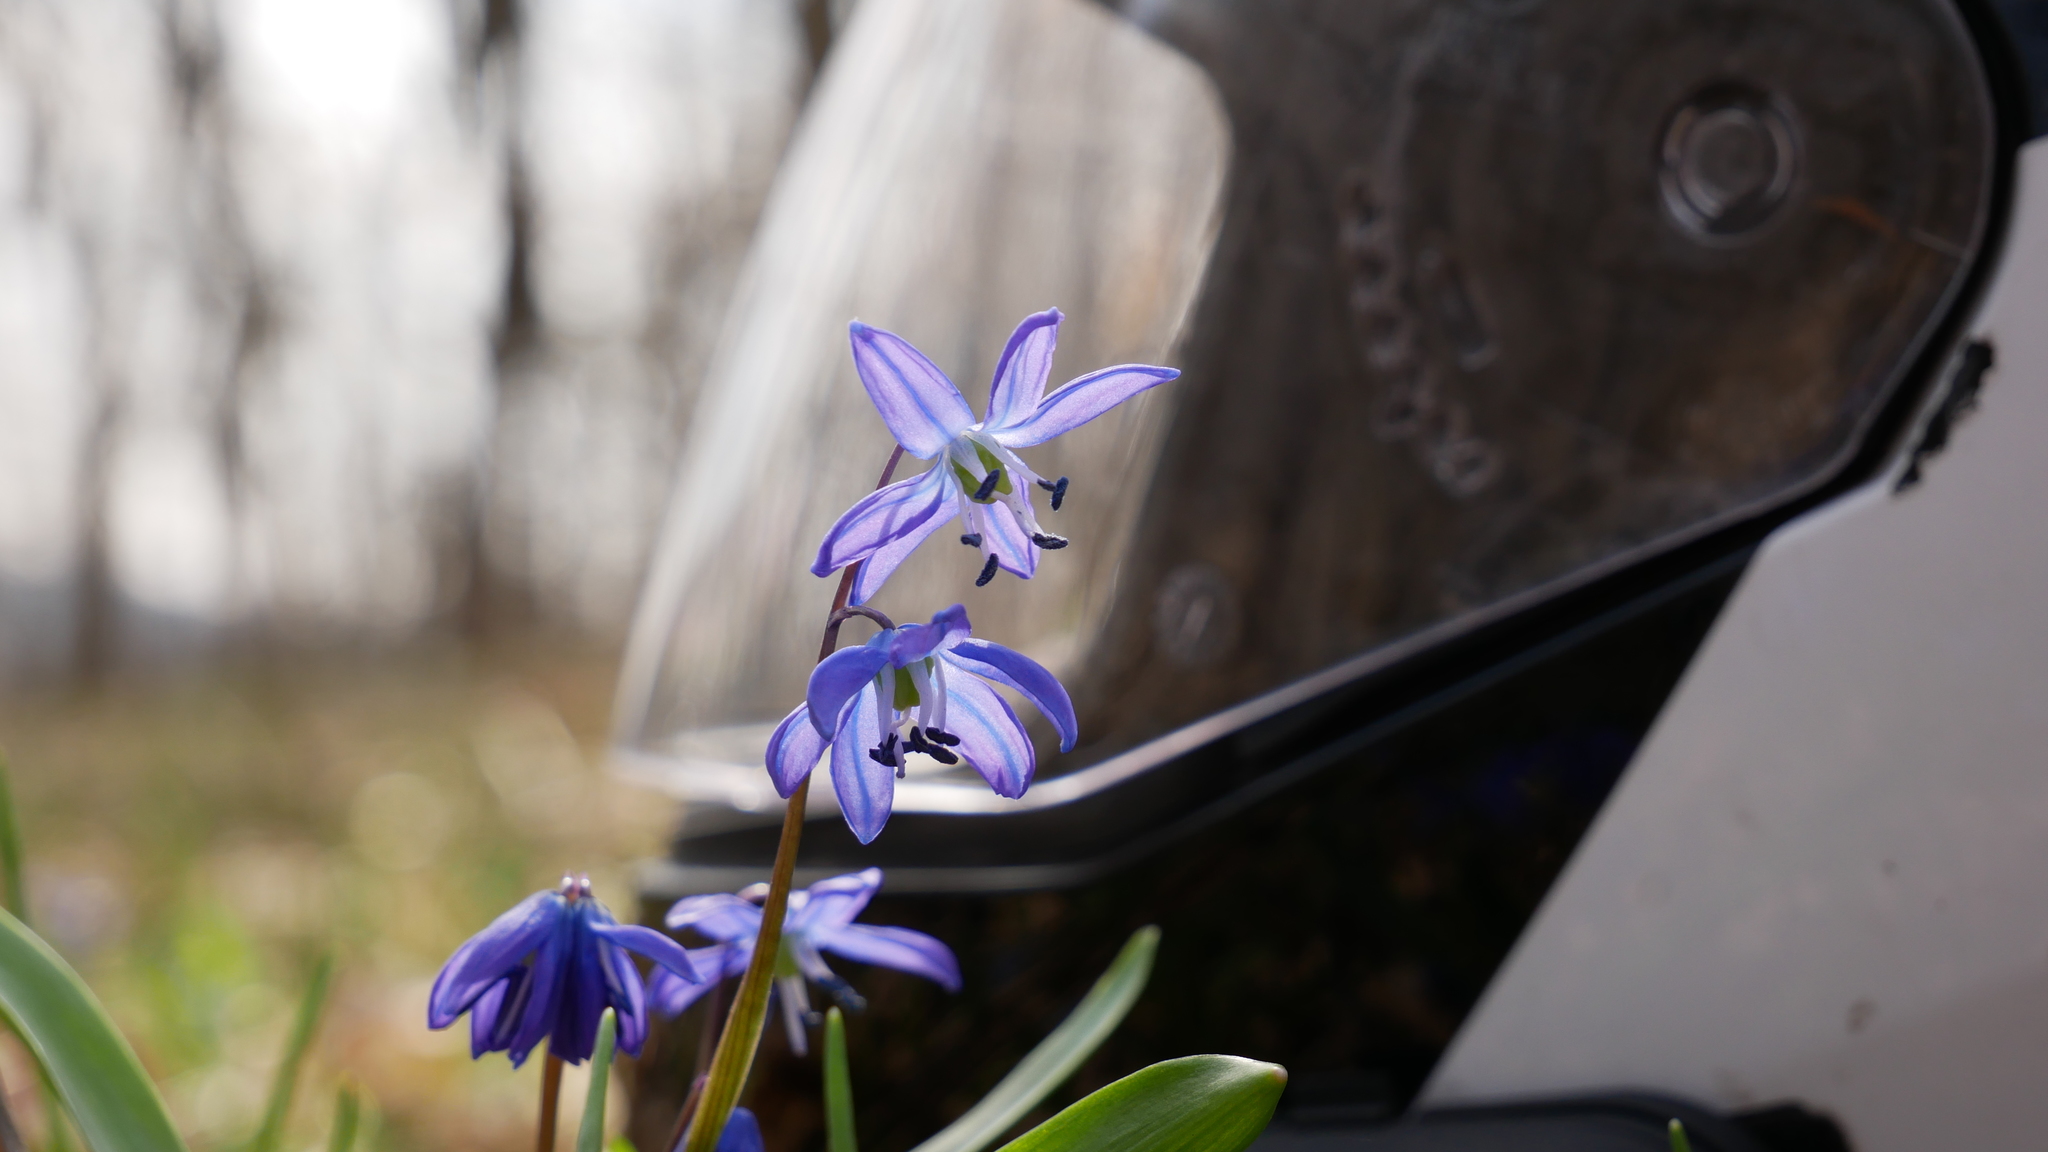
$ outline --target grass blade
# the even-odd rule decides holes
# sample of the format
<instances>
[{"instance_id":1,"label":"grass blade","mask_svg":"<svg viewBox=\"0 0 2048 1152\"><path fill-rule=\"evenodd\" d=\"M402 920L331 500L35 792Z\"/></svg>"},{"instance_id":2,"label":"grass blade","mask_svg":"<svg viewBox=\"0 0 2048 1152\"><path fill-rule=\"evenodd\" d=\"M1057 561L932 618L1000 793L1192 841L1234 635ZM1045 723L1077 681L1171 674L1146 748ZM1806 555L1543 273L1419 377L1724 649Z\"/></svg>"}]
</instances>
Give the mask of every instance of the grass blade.
<instances>
[{"instance_id":1,"label":"grass blade","mask_svg":"<svg viewBox=\"0 0 2048 1152\"><path fill-rule=\"evenodd\" d=\"M0 1005L49 1076L88 1146L96 1152L184 1152L184 1145L170 1121L160 1096L130 1047L86 985L60 956L12 914L0 909Z\"/></svg>"},{"instance_id":2,"label":"grass blade","mask_svg":"<svg viewBox=\"0 0 2048 1152\"><path fill-rule=\"evenodd\" d=\"M828 1010L825 1027L824 1072L824 1093L827 1118L827 1152L857 1152L852 1093L843 1014L837 1006Z\"/></svg>"},{"instance_id":3,"label":"grass blade","mask_svg":"<svg viewBox=\"0 0 2048 1152\"><path fill-rule=\"evenodd\" d=\"M1669 1121L1668 1132L1671 1152L1691 1152L1691 1146L1682 1123L1678 1119L1674 1118Z\"/></svg>"},{"instance_id":4,"label":"grass blade","mask_svg":"<svg viewBox=\"0 0 2048 1152\"><path fill-rule=\"evenodd\" d=\"M0 883L0 898L4 898L5 908L25 924L29 922L23 865L23 851L11 782L11 766L4 749L0 749Z\"/></svg>"},{"instance_id":5,"label":"grass blade","mask_svg":"<svg viewBox=\"0 0 2048 1152\"><path fill-rule=\"evenodd\" d=\"M1092 1093L1004 1147L1000 1152L1240 1152L1261 1134L1269 1122L1288 1077L1281 1066L1231 1056L1207 1055L1186 1057L1155 1064Z\"/></svg>"},{"instance_id":6,"label":"grass blade","mask_svg":"<svg viewBox=\"0 0 2048 1152\"><path fill-rule=\"evenodd\" d=\"M577 1152L602 1152L609 1075L613 1059L616 1037L616 1017L613 1009L606 1009L601 1019L595 1048L591 1060L591 1071L585 1105L578 1133L576 1146Z\"/></svg>"},{"instance_id":7,"label":"grass blade","mask_svg":"<svg viewBox=\"0 0 2048 1152\"><path fill-rule=\"evenodd\" d=\"M304 1058L314 1038L331 979L333 963L331 955L323 955L317 962L301 1003L281 1061L274 1076L261 1125L250 1145L251 1152L277 1152Z\"/></svg>"},{"instance_id":8,"label":"grass blade","mask_svg":"<svg viewBox=\"0 0 2048 1152\"><path fill-rule=\"evenodd\" d=\"M352 1084L345 1082L338 1088L335 1116L328 1143L328 1152L351 1152L356 1136L359 1122L360 1102L358 1093Z\"/></svg>"},{"instance_id":9,"label":"grass blade","mask_svg":"<svg viewBox=\"0 0 2048 1152\"><path fill-rule=\"evenodd\" d=\"M1149 977L1160 935L1158 928L1150 925L1134 933L1117 957L1074 1011L980 1101L952 1124L916 1148L913 1152L979 1152L995 1141L1077 1069L1113 1031L1132 1007Z\"/></svg>"}]
</instances>

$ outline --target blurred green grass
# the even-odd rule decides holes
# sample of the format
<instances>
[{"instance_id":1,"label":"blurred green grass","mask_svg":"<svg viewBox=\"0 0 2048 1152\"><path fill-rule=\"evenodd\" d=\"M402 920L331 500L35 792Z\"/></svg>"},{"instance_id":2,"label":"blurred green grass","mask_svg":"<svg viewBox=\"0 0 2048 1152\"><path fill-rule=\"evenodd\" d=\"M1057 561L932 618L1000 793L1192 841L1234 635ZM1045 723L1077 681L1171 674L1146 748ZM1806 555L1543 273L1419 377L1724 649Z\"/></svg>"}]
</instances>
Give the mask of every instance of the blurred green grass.
<instances>
[{"instance_id":1,"label":"blurred green grass","mask_svg":"<svg viewBox=\"0 0 2048 1152\"><path fill-rule=\"evenodd\" d=\"M514 1073L502 1056L468 1060L466 1021L438 1034L424 1027L426 993L440 964L460 942L529 891L553 885L564 870L589 871L602 900L631 917L630 862L658 850L675 814L671 802L611 779L599 767L615 662L612 654L530 642L477 653L450 644L371 656L263 660L199 673L112 681L93 690L17 691L0 700L0 737L14 763L36 925L94 986L155 1076L194 1150L239 1148L254 1134L297 999L320 952L332 948L339 963L332 997L281 1146L294 1152L324 1147L337 1083L345 1072L365 1088L369 1103L360 1149L530 1149L539 1060ZM0 1050L7 1101L38 1143L43 1126L29 1063L10 1038ZM572 1071L564 1095L579 1100L583 1079Z\"/></svg>"}]
</instances>

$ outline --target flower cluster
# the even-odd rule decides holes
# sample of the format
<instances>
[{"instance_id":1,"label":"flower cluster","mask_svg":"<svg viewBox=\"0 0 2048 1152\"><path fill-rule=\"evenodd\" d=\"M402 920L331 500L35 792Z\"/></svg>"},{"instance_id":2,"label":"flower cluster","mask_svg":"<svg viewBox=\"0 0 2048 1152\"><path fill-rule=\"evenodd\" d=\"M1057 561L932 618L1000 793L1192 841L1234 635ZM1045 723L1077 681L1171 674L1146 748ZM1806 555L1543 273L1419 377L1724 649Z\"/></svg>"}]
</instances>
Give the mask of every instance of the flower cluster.
<instances>
[{"instance_id":1,"label":"flower cluster","mask_svg":"<svg viewBox=\"0 0 2048 1152\"><path fill-rule=\"evenodd\" d=\"M856 369L881 418L906 453L935 463L922 475L880 488L854 505L827 532L811 571L822 577L857 563L849 599L863 605L922 542L957 517L964 525L961 541L983 556L976 584L986 585L1000 568L1027 579L1035 574L1041 549L1064 548L1069 541L1042 530L1031 499L1034 488L1048 492L1055 512L1067 496L1068 479L1049 480L1030 470L1015 450L1045 443L1178 374L1173 368L1128 364L1092 372L1046 394L1061 313L1052 309L1027 317L1012 334L997 364L985 418L979 422L955 385L912 345L892 333L856 322L849 327ZM965 609L957 605L935 615L929 625L888 626L864 646L835 653L814 669L805 699L775 730L766 752L767 767L780 795L790 796L829 748L835 790L849 825L863 844L872 840L887 821L906 753L919 752L947 765L966 760L1000 796L1020 797L1036 774L1034 748L1009 705L981 680L1017 690L1058 729L1062 751L1071 750L1078 734L1068 694L1043 667L1006 648L970 637Z\"/></svg>"}]
</instances>

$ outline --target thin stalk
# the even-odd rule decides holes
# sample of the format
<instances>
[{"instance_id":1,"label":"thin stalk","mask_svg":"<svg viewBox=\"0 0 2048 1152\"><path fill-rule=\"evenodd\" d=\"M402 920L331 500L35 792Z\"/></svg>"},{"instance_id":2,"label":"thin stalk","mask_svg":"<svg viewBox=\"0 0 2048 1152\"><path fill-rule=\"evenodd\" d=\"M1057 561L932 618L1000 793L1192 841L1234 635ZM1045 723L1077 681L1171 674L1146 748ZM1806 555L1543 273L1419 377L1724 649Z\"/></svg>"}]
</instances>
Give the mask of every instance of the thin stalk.
<instances>
[{"instance_id":1,"label":"thin stalk","mask_svg":"<svg viewBox=\"0 0 2048 1152\"><path fill-rule=\"evenodd\" d=\"M351 1152L356 1136L359 1120L359 1095L353 1084L345 1080L337 1092L335 1117L328 1145L328 1152Z\"/></svg>"},{"instance_id":2,"label":"thin stalk","mask_svg":"<svg viewBox=\"0 0 2048 1152\"><path fill-rule=\"evenodd\" d=\"M332 975L333 961L330 953L317 961L274 1078L260 1126L249 1147L251 1152L275 1152L282 1140L300 1069L314 1038Z\"/></svg>"},{"instance_id":3,"label":"thin stalk","mask_svg":"<svg viewBox=\"0 0 2048 1152\"><path fill-rule=\"evenodd\" d=\"M827 1014L824 1059L824 1093L827 1116L827 1152L857 1152L855 1120L843 1014L838 1007L832 1007Z\"/></svg>"},{"instance_id":4,"label":"thin stalk","mask_svg":"<svg viewBox=\"0 0 2048 1152\"><path fill-rule=\"evenodd\" d=\"M749 962L724 1025L695 1117L691 1120L683 1152L713 1152L749 1074L762 1032L796 858L802 835L810 777L806 776L793 792L787 803L759 932ZM835 650L844 611L861 564L853 564L844 569L822 637L818 659L820 663ZM886 487L903 455L903 447L896 446L875 488Z\"/></svg>"},{"instance_id":5,"label":"thin stalk","mask_svg":"<svg viewBox=\"0 0 2048 1152\"><path fill-rule=\"evenodd\" d=\"M562 1059L550 1052L546 1059L541 1092L540 1113L537 1137L537 1152L554 1152L560 1087L564 1065Z\"/></svg>"},{"instance_id":6,"label":"thin stalk","mask_svg":"<svg viewBox=\"0 0 2048 1152\"><path fill-rule=\"evenodd\" d=\"M26 899L22 848L11 783L11 766L4 749L0 749L0 873L4 873L4 889L0 889L7 910L24 924L31 923Z\"/></svg>"}]
</instances>

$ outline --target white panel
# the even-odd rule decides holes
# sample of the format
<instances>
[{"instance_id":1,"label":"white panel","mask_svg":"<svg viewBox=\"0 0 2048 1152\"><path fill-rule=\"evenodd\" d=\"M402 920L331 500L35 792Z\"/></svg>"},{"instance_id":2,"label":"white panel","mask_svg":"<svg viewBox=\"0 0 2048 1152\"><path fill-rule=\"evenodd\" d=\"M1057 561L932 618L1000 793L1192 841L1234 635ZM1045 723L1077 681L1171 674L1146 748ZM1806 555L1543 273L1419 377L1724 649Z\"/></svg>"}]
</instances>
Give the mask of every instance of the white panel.
<instances>
[{"instance_id":1,"label":"white panel","mask_svg":"<svg viewBox=\"0 0 2048 1152\"><path fill-rule=\"evenodd\" d=\"M1858 1151L2039 1147L2048 1125L2048 715L2048 143L2023 151L2013 236L1976 328L1997 350L1978 410L1903 496L1880 482L1790 524L1767 541L1595 826L1426 1088L1427 1105L1627 1085L1675 1091L1733 1108L1792 1096L1838 1115Z\"/></svg>"}]
</instances>

